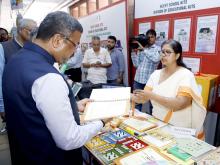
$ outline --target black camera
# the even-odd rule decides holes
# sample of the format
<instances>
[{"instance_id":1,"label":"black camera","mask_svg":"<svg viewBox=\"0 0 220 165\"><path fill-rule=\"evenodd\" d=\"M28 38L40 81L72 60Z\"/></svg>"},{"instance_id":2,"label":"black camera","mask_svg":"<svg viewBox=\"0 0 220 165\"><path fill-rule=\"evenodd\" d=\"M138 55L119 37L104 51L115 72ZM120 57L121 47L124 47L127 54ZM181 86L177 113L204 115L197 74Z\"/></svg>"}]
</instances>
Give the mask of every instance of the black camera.
<instances>
[{"instance_id":1,"label":"black camera","mask_svg":"<svg viewBox=\"0 0 220 165\"><path fill-rule=\"evenodd\" d=\"M138 44L133 41L138 41L144 48L147 44L148 46L149 40L150 39L143 34L139 34L138 36L135 36L131 38L130 39L129 45L131 49L136 49L140 46Z\"/></svg>"}]
</instances>

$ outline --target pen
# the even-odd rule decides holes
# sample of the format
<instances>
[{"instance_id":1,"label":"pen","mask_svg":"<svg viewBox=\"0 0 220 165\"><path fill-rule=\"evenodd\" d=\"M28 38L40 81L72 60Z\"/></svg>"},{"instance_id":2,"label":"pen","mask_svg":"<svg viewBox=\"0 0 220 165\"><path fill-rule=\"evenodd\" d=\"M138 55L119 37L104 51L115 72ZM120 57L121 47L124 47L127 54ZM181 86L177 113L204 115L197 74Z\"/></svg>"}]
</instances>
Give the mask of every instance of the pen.
<instances>
[{"instance_id":1,"label":"pen","mask_svg":"<svg viewBox=\"0 0 220 165\"><path fill-rule=\"evenodd\" d=\"M147 135L147 133L141 133L138 135L136 135L140 137L141 136Z\"/></svg>"},{"instance_id":2,"label":"pen","mask_svg":"<svg viewBox=\"0 0 220 165\"><path fill-rule=\"evenodd\" d=\"M128 133L135 136L140 136L138 137L143 136L148 134L145 132L142 133L138 132L137 133L134 129L130 129L132 128L125 126L127 125L121 124L120 127L122 129Z\"/></svg>"},{"instance_id":3,"label":"pen","mask_svg":"<svg viewBox=\"0 0 220 165\"><path fill-rule=\"evenodd\" d=\"M135 131L128 127L123 127L124 130L128 133L132 135L138 136L140 134L136 132Z\"/></svg>"}]
</instances>

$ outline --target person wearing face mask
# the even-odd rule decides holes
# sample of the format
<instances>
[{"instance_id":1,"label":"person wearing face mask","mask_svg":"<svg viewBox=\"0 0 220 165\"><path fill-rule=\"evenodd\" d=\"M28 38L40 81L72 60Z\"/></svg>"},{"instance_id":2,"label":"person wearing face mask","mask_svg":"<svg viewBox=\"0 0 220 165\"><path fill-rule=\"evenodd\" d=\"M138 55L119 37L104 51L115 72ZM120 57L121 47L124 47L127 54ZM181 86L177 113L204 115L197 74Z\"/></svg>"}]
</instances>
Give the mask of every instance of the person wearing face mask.
<instances>
[{"instance_id":1,"label":"person wearing face mask","mask_svg":"<svg viewBox=\"0 0 220 165\"><path fill-rule=\"evenodd\" d=\"M138 90L134 91L132 98L136 103L143 103L149 100L151 100L153 107L153 111L152 115L157 118L165 122L178 127L192 128L196 130L196 134L199 139L204 139L203 125L206 114L206 110L203 105L203 101L193 74L185 65L182 60L182 48L181 44L177 41L171 39L166 41L162 43L161 48L161 61L163 68L159 70L154 71L151 75L148 81L145 86L144 90Z\"/></svg>"},{"instance_id":2,"label":"person wearing face mask","mask_svg":"<svg viewBox=\"0 0 220 165\"><path fill-rule=\"evenodd\" d=\"M115 36L109 36L107 42L107 48L110 54L112 63L112 66L107 69L107 83L112 84L120 85L123 84L123 76L125 67L124 60L124 56L122 52L115 47L116 45L116 41L117 41Z\"/></svg>"},{"instance_id":3,"label":"person wearing face mask","mask_svg":"<svg viewBox=\"0 0 220 165\"><path fill-rule=\"evenodd\" d=\"M80 39L83 29L80 23L70 15L64 12L59 11L47 14L39 27L36 37L33 42L27 42L20 51L15 54L10 60L4 69L3 78L3 92L7 124L9 142L11 155L12 165L29 165L33 164L40 165L61 165L82 164L82 154L81 147L101 130L106 122L99 120L88 123L84 125L80 125L79 111L83 112L86 104L90 100L86 99L76 102L71 89L64 77L53 65L56 62L62 64L66 62L75 51Z\"/></svg>"},{"instance_id":4,"label":"person wearing face mask","mask_svg":"<svg viewBox=\"0 0 220 165\"><path fill-rule=\"evenodd\" d=\"M0 77L2 77L3 72L5 64L7 64L14 55L23 47L24 43L30 40L30 32L36 28L37 26L36 22L30 19L19 19L18 25L17 28L17 35L11 40L9 40L0 44ZM5 120L4 106L2 97L1 80L0 81L0 114L3 120L3 125L0 131L0 134L2 134L6 133L6 122L5 124L6 118Z\"/></svg>"}]
</instances>

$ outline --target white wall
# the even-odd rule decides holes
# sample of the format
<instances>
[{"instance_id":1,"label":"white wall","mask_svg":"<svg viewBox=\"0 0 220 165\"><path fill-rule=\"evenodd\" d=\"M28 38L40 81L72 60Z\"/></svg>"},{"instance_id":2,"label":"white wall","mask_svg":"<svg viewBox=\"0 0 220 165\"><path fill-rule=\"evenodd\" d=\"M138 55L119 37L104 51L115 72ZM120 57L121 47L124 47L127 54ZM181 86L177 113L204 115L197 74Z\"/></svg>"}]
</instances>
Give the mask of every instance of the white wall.
<instances>
[{"instance_id":1,"label":"white wall","mask_svg":"<svg viewBox=\"0 0 220 165\"><path fill-rule=\"evenodd\" d=\"M0 27L2 27L8 30L9 32L13 26L13 23L14 21L11 16L12 16L11 13L11 11L10 0L2 0L0 8Z\"/></svg>"},{"instance_id":2,"label":"white wall","mask_svg":"<svg viewBox=\"0 0 220 165\"><path fill-rule=\"evenodd\" d=\"M58 6L64 2L64 0L37 0L32 3L31 2L33 1L29 0L23 0L24 4L24 8L19 10L19 12L23 15L24 18L29 18L35 20L38 24L39 25L46 15L53 10ZM5 27L9 32L13 26L13 23L15 26L16 15L18 11L18 10L11 10L10 1L10 0L0 0L3 3L0 3L0 27ZM68 7L63 7L65 8L61 9L63 11L68 12ZM71 0L66 0L65 3L69 1Z\"/></svg>"}]
</instances>

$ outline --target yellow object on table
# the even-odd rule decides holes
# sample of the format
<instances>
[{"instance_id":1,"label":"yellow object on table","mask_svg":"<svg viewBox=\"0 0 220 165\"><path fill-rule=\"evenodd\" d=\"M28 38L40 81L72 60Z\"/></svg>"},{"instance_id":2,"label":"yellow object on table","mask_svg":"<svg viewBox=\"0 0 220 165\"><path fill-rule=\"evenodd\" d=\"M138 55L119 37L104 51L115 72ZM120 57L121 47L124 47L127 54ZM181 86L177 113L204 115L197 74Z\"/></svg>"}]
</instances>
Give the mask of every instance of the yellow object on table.
<instances>
[{"instance_id":1,"label":"yellow object on table","mask_svg":"<svg viewBox=\"0 0 220 165\"><path fill-rule=\"evenodd\" d=\"M214 104L215 104L217 88L218 77L219 77L218 75L206 74L200 74L195 76L196 81L202 91L201 94L203 99L204 105L208 111Z\"/></svg>"}]
</instances>

